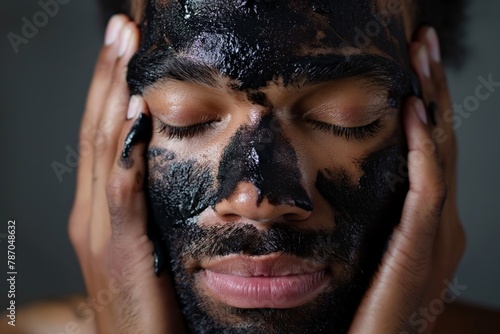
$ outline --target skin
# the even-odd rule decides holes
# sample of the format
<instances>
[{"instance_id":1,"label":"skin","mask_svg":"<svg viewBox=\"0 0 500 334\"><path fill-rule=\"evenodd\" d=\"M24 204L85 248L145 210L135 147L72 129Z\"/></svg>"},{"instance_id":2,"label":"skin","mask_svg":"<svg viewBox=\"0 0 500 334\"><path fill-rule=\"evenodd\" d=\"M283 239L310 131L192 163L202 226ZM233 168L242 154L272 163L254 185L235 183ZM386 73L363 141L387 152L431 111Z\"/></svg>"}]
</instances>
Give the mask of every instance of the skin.
<instances>
[{"instance_id":1,"label":"skin","mask_svg":"<svg viewBox=\"0 0 500 334\"><path fill-rule=\"evenodd\" d=\"M104 290L114 291L112 301L104 306L94 305L94 316L84 315L82 323L94 322L100 333L179 333L185 329L169 276L165 271L159 278L153 272L153 246L147 236L147 209L144 190L147 146L140 141L128 155L135 162L125 169L122 162L126 139L134 125L139 113L150 114L151 102L142 102L134 118L125 120L129 96L125 79L125 67L137 48L138 31L124 16L117 16L109 26L117 25L121 37L114 43L103 47L91 87L82 125L82 135L98 132L89 155L81 156L78 175L78 188L69 226L69 233L81 264L89 296L95 298ZM421 121L423 106L431 101L437 101L438 111L447 110L451 105L442 64L432 59L429 53L437 42L429 37L429 28L424 27L408 39L410 63L422 84L424 102L412 97L402 103L400 113L408 148L409 191L404 204L399 224L394 230L379 268L370 287L356 311L349 333L398 333L404 329L410 329L409 316L440 296L444 279L451 279L464 249L464 236L456 213L455 196L455 144L451 128L443 121L442 114L437 115L437 123L448 135L448 139L432 146L432 127ZM495 332L498 328L497 313L451 304L437 321L431 322L424 332L482 333ZM121 43L130 43L124 55L118 56ZM328 212L328 202L325 206L315 205L313 211ZM361 166L353 164L350 173L362 172ZM313 177L303 187L316 189ZM252 105L242 94L241 103L247 107ZM425 75L426 60L430 65L430 76ZM480 318L483 329L472 324ZM319 197L312 197L313 205L320 202ZM326 165L331 164L331 159L325 156ZM254 195L253 204L259 197Z\"/></svg>"},{"instance_id":2,"label":"skin","mask_svg":"<svg viewBox=\"0 0 500 334\"><path fill-rule=\"evenodd\" d=\"M195 2L183 10L177 4L148 2L145 12L143 33L145 37L138 52L129 65L128 80L132 92L142 94L151 112L155 130L149 147L157 153L149 159L148 195L153 221L159 229L163 245L172 262L171 269L183 312L191 332L217 332L238 328L254 332L304 331L345 333L382 256L389 235L399 219L406 190L405 182L392 189L385 175L389 172L396 174L399 166L398 157L406 154L398 111L401 101L410 91L410 69L406 61L406 46L403 25L399 16L367 46L356 46L353 26L368 22L370 10L379 10L384 3L358 3L357 21L347 20L340 14L354 3L339 1L333 9L307 6L304 2L280 2L275 12L253 5L246 9L235 9L231 4L213 3L222 7L216 13ZM254 256L270 255L274 253L288 254L325 264L330 281L324 292L314 300L290 310L239 310L216 301L199 283L202 262L214 257L235 254ZM366 135L340 135L310 126L319 122L350 128L377 123L376 130ZM185 138L177 138L169 126L186 127L215 120L210 130ZM200 74L183 77L171 63L190 61L189 74L201 65ZM310 64L329 63L330 71L337 62L339 69L326 76ZM257 245L245 245L244 240L255 240L255 233L249 226L257 230L262 241ZM364 63L384 63L362 72L353 72ZM307 253L293 240L300 240L312 249ZM221 36L215 32L222 27L231 34ZM294 37L290 43L283 42L286 33ZM247 10L252 10L257 16L248 15ZM243 51L248 57L236 57ZM234 233L234 241L226 237Z\"/></svg>"}]
</instances>

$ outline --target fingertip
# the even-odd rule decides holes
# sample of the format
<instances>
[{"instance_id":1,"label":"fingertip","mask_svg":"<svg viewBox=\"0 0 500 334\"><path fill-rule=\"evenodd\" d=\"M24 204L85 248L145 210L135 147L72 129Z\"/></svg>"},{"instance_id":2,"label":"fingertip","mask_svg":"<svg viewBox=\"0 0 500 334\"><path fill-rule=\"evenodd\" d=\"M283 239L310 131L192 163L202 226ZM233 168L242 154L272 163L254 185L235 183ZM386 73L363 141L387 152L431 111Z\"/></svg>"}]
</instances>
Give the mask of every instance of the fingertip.
<instances>
[{"instance_id":1,"label":"fingertip","mask_svg":"<svg viewBox=\"0 0 500 334\"><path fill-rule=\"evenodd\" d=\"M129 58L136 52L139 42L139 31L135 22L128 22L123 28L122 34L119 42L118 57L121 58Z\"/></svg>"},{"instance_id":2,"label":"fingertip","mask_svg":"<svg viewBox=\"0 0 500 334\"><path fill-rule=\"evenodd\" d=\"M405 106L405 121L406 127L413 125L415 122L423 125L427 125L428 121L427 115L423 101L419 98L415 96L409 97Z\"/></svg>"},{"instance_id":3,"label":"fingertip","mask_svg":"<svg viewBox=\"0 0 500 334\"><path fill-rule=\"evenodd\" d=\"M423 103L421 99L417 99L414 103L412 107L413 107L413 110L416 114L422 123L426 125L428 124L427 114Z\"/></svg>"},{"instance_id":4,"label":"fingertip","mask_svg":"<svg viewBox=\"0 0 500 334\"><path fill-rule=\"evenodd\" d=\"M118 52L118 57L123 57L125 54L131 41L132 29L129 24L128 24L123 27L123 30L120 37Z\"/></svg>"},{"instance_id":5,"label":"fingertip","mask_svg":"<svg viewBox=\"0 0 500 334\"><path fill-rule=\"evenodd\" d=\"M431 60L437 63L441 62L441 55L439 39L436 30L432 27L427 27L425 34L426 43L430 56Z\"/></svg>"},{"instance_id":6,"label":"fingertip","mask_svg":"<svg viewBox=\"0 0 500 334\"><path fill-rule=\"evenodd\" d=\"M143 101L141 97L137 95L133 95L130 99L129 104L127 111L126 120L130 120L134 118L140 113L143 108Z\"/></svg>"},{"instance_id":7,"label":"fingertip","mask_svg":"<svg viewBox=\"0 0 500 334\"><path fill-rule=\"evenodd\" d=\"M130 97L129 106L127 112L126 119L129 120L136 118L139 114L144 114L148 116L150 115L149 109L143 97L143 96L136 94L137 95L133 95Z\"/></svg>"},{"instance_id":8,"label":"fingertip","mask_svg":"<svg viewBox=\"0 0 500 334\"><path fill-rule=\"evenodd\" d=\"M430 131L423 119L427 120L427 114L422 100L413 97L409 102L407 113L405 119L405 128L408 146L408 160L410 183L410 188L424 188L429 184L431 179L440 179L440 168L437 162L436 151L436 144L432 139Z\"/></svg>"},{"instance_id":9,"label":"fingertip","mask_svg":"<svg viewBox=\"0 0 500 334\"><path fill-rule=\"evenodd\" d=\"M427 125L428 119L426 110L422 100L415 97L410 97L406 105L404 120L405 129L409 151L413 150L425 148L425 153L430 150L434 150L434 147L432 139L430 135L430 131Z\"/></svg>"},{"instance_id":10,"label":"fingertip","mask_svg":"<svg viewBox=\"0 0 500 334\"><path fill-rule=\"evenodd\" d=\"M427 45L421 44L417 54L417 60L418 68L422 75L426 78L430 78L431 73L430 70L429 53L426 46Z\"/></svg>"},{"instance_id":11,"label":"fingertip","mask_svg":"<svg viewBox=\"0 0 500 334\"><path fill-rule=\"evenodd\" d=\"M151 140L152 127L151 120L146 103L141 95L133 95L130 99L127 115L127 124L129 124L123 138L124 145L122 150L118 159L118 165L125 169L130 169L139 156L137 156L135 160L132 156L136 146L142 144L146 144ZM140 151L141 155L144 152Z\"/></svg>"},{"instance_id":12,"label":"fingertip","mask_svg":"<svg viewBox=\"0 0 500 334\"><path fill-rule=\"evenodd\" d=\"M107 28L106 28L104 44L105 46L109 46L115 43L118 39L120 35L120 33L123 27L127 22L127 19L125 15L121 14L117 14L112 16L108 22Z\"/></svg>"},{"instance_id":13,"label":"fingertip","mask_svg":"<svg viewBox=\"0 0 500 334\"><path fill-rule=\"evenodd\" d=\"M409 55L411 66L420 84L422 90L423 96L428 95L429 91L431 76L431 69L428 52L425 44L421 43L417 41L413 41L409 46Z\"/></svg>"}]
</instances>

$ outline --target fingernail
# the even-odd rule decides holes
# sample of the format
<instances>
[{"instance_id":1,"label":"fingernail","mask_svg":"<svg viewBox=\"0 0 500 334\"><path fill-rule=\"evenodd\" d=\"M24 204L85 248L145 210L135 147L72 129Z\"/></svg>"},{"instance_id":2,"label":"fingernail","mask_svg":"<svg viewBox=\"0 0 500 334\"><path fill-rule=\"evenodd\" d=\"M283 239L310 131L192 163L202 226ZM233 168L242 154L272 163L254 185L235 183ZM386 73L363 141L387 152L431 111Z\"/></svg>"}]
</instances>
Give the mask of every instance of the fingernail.
<instances>
[{"instance_id":1,"label":"fingernail","mask_svg":"<svg viewBox=\"0 0 500 334\"><path fill-rule=\"evenodd\" d=\"M160 243L159 241L153 243L154 247L154 267L155 273L158 277L159 276L165 268L166 259Z\"/></svg>"},{"instance_id":2,"label":"fingernail","mask_svg":"<svg viewBox=\"0 0 500 334\"><path fill-rule=\"evenodd\" d=\"M432 59L436 62L440 62L440 48L439 41L436 30L434 28L430 27L427 31L426 36L428 42L430 55Z\"/></svg>"},{"instance_id":3,"label":"fingernail","mask_svg":"<svg viewBox=\"0 0 500 334\"><path fill-rule=\"evenodd\" d=\"M426 111L422 101L420 99L416 101L414 105L414 109L417 115L421 121L425 124L428 124Z\"/></svg>"},{"instance_id":4,"label":"fingernail","mask_svg":"<svg viewBox=\"0 0 500 334\"><path fill-rule=\"evenodd\" d=\"M426 77L430 77L430 71L429 56L427 50L427 49L423 44L418 52L418 59L420 66L421 69L423 73Z\"/></svg>"},{"instance_id":5,"label":"fingernail","mask_svg":"<svg viewBox=\"0 0 500 334\"><path fill-rule=\"evenodd\" d=\"M122 57L125 53L130 43L130 39L132 32L131 28L129 27L125 27L122 32L118 54L118 57Z\"/></svg>"},{"instance_id":6,"label":"fingernail","mask_svg":"<svg viewBox=\"0 0 500 334\"><path fill-rule=\"evenodd\" d=\"M143 142L145 143L149 141L151 136L151 121L150 117L145 114L141 113L133 125L125 140L124 147L122 151L121 156L118 162L120 167L125 169L129 169L133 166L134 162L131 157L132 151L136 144Z\"/></svg>"},{"instance_id":7,"label":"fingernail","mask_svg":"<svg viewBox=\"0 0 500 334\"><path fill-rule=\"evenodd\" d=\"M164 248L162 243L162 239L160 236L160 232L157 226L152 224L148 224L148 232L147 234L150 240L152 241L154 249L153 253L154 255L154 264L155 273L158 277L166 267L166 260Z\"/></svg>"},{"instance_id":8,"label":"fingernail","mask_svg":"<svg viewBox=\"0 0 500 334\"><path fill-rule=\"evenodd\" d=\"M116 42L117 38L118 38L121 27L122 27L123 21L121 20L119 15L114 15L109 21L106 31L105 36L105 45L108 46Z\"/></svg>"},{"instance_id":9,"label":"fingernail","mask_svg":"<svg viewBox=\"0 0 500 334\"><path fill-rule=\"evenodd\" d=\"M135 118L135 117L138 113L140 111L142 102L140 97L136 95L135 95L130 98L126 119L129 120Z\"/></svg>"}]
</instances>

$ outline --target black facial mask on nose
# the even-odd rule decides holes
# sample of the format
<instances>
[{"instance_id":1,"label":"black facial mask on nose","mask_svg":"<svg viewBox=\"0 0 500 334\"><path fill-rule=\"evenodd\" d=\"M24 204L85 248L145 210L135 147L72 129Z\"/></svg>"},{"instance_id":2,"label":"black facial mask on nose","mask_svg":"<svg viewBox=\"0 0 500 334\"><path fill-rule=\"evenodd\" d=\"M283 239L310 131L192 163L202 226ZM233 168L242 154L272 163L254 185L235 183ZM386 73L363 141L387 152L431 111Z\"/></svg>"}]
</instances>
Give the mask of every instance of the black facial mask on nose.
<instances>
[{"instance_id":1,"label":"black facial mask on nose","mask_svg":"<svg viewBox=\"0 0 500 334\"><path fill-rule=\"evenodd\" d=\"M217 177L218 185L218 202L231 196L240 182L250 182L258 189L258 206L265 197L272 205L290 205L299 207L307 211L312 211L312 203L305 190L301 185L301 173L297 165L298 161L294 149L281 132L281 127L277 120L270 113L265 115L255 127L244 126L237 131L224 151L221 160Z\"/></svg>"}]
</instances>

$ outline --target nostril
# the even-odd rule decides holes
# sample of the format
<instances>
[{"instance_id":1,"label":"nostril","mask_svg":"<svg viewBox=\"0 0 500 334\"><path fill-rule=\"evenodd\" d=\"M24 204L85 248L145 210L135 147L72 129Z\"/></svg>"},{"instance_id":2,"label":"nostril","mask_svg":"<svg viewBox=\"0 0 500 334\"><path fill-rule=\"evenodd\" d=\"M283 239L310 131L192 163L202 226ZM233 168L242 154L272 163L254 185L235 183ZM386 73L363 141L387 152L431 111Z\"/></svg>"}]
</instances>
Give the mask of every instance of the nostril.
<instances>
[{"instance_id":1,"label":"nostril","mask_svg":"<svg viewBox=\"0 0 500 334\"><path fill-rule=\"evenodd\" d=\"M309 216L309 214L305 215L297 213L287 213L283 215L283 217L285 221L301 221L306 220Z\"/></svg>"},{"instance_id":2,"label":"nostril","mask_svg":"<svg viewBox=\"0 0 500 334\"><path fill-rule=\"evenodd\" d=\"M220 219L225 221L226 222L233 222L237 221L241 219L241 216L240 216L236 214L230 214L230 213L228 214L220 215L219 217Z\"/></svg>"},{"instance_id":3,"label":"nostril","mask_svg":"<svg viewBox=\"0 0 500 334\"><path fill-rule=\"evenodd\" d=\"M313 206L311 201L308 197L307 199L298 200L294 200L295 206L304 210L308 212L310 212L313 210Z\"/></svg>"},{"instance_id":4,"label":"nostril","mask_svg":"<svg viewBox=\"0 0 500 334\"><path fill-rule=\"evenodd\" d=\"M308 201L298 201L293 199L279 200L275 198L270 199L267 197L260 199L260 191L253 183L247 182L240 182L233 193L228 197L223 199L213 206L214 211L217 215L220 221L227 222L247 221L262 224L266 223L294 221L303 221L309 218L312 212L312 204Z\"/></svg>"}]
</instances>

